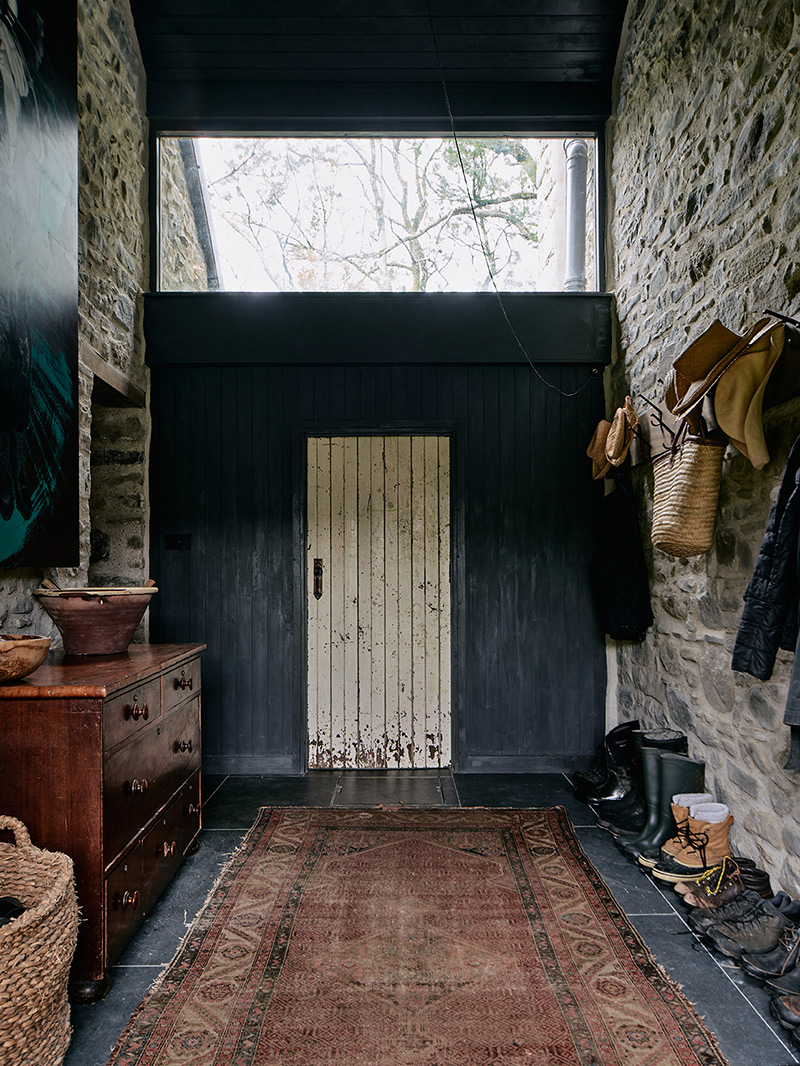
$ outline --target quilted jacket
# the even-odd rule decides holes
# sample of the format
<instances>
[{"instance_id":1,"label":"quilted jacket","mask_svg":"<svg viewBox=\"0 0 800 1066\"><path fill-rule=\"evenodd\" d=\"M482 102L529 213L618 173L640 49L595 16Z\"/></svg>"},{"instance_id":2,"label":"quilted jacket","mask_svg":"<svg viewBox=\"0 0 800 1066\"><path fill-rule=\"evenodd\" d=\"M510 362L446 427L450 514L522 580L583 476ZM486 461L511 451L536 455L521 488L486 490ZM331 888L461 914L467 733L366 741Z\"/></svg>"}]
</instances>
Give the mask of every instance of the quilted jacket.
<instances>
[{"instance_id":1,"label":"quilted jacket","mask_svg":"<svg viewBox=\"0 0 800 1066\"><path fill-rule=\"evenodd\" d=\"M796 654L785 721L790 724L800 724L800 676L798 640L798 603L800 588L798 581L800 545L800 436L791 449L778 497L771 511L754 572L744 594L745 604L733 654L732 669L748 673L763 680L770 679L778 649L795 650ZM797 722L788 716L794 707L798 716Z\"/></svg>"}]
</instances>

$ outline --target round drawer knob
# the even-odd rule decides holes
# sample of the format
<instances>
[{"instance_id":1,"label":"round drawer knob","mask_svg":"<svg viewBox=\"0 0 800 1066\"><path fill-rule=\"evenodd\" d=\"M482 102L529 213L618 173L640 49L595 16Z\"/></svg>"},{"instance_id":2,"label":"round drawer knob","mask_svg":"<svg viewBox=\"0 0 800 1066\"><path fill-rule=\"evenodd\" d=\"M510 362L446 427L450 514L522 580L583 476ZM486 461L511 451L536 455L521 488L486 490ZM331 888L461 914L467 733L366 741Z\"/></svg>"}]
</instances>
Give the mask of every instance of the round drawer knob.
<instances>
[{"instance_id":1,"label":"round drawer knob","mask_svg":"<svg viewBox=\"0 0 800 1066\"><path fill-rule=\"evenodd\" d=\"M174 857L176 852L176 842L174 840L170 843L166 841L163 844L163 856L166 860L166 858Z\"/></svg>"},{"instance_id":2,"label":"round drawer knob","mask_svg":"<svg viewBox=\"0 0 800 1066\"><path fill-rule=\"evenodd\" d=\"M146 793L148 788L148 783L146 779L139 780L135 779L131 782L130 791L134 794L138 794L140 795Z\"/></svg>"},{"instance_id":3,"label":"round drawer knob","mask_svg":"<svg viewBox=\"0 0 800 1066\"><path fill-rule=\"evenodd\" d=\"M193 688L193 677L186 678L184 670L181 671L181 676L178 682L178 686L183 690L187 689L187 688L191 691Z\"/></svg>"},{"instance_id":4,"label":"round drawer knob","mask_svg":"<svg viewBox=\"0 0 800 1066\"><path fill-rule=\"evenodd\" d=\"M196 804L190 803L187 808L187 813L191 815L199 815L201 809L200 804Z\"/></svg>"},{"instance_id":5,"label":"round drawer knob","mask_svg":"<svg viewBox=\"0 0 800 1066\"><path fill-rule=\"evenodd\" d=\"M144 703L140 708L138 705L137 697L134 697L133 706L131 710L131 717L137 722L140 718L146 722L149 718L149 711L148 704Z\"/></svg>"},{"instance_id":6,"label":"round drawer knob","mask_svg":"<svg viewBox=\"0 0 800 1066\"><path fill-rule=\"evenodd\" d=\"M192 739L187 740L189 741L183 740L178 743L178 750L181 752L187 752L191 753L193 749Z\"/></svg>"},{"instance_id":7,"label":"round drawer knob","mask_svg":"<svg viewBox=\"0 0 800 1066\"><path fill-rule=\"evenodd\" d=\"M123 909L129 909L135 910L138 908L140 896L137 890L132 893L125 891L119 901L119 906Z\"/></svg>"}]
</instances>

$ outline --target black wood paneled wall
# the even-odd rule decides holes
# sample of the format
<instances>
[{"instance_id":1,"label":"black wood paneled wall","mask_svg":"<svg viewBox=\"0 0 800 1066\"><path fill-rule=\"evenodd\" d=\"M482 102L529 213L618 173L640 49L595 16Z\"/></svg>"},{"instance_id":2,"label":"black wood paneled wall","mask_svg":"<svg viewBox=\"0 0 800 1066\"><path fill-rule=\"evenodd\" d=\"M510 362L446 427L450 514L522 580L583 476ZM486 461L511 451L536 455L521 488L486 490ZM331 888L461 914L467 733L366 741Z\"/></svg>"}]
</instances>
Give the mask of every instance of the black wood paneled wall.
<instances>
[{"instance_id":1,"label":"black wood paneled wall","mask_svg":"<svg viewBox=\"0 0 800 1066\"><path fill-rule=\"evenodd\" d=\"M448 365L421 362L405 365L213 365L208 351L197 363L169 364L167 355L157 358L152 380L152 565L160 590L151 612L154 641L206 641L203 705L204 757L207 770L234 773L300 772L305 768L304 557L304 452L306 434L422 431L451 433L453 476L453 743L455 768L466 771L529 771L570 768L591 754L604 730L605 646L592 610L588 578L591 512L599 487L591 481L585 447L602 409L602 378L588 365L543 365L537 369L550 384L578 396L566 397L545 385L528 365Z\"/></svg>"}]
</instances>

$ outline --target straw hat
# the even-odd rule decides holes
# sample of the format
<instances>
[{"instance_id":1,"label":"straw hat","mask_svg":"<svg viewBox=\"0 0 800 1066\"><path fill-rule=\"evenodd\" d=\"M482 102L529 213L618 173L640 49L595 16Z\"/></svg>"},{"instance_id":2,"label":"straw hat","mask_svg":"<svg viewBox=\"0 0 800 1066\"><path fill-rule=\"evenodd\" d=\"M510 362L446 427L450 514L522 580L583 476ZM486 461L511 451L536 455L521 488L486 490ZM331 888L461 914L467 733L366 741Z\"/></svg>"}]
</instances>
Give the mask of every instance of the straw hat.
<instances>
[{"instance_id":1,"label":"straw hat","mask_svg":"<svg viewBox=\"0 0 800 1066\"><path fill-rule=\"evenodd\" d=\"M762 418L765 391L774 368L784 349L785 329L783 325L774 323L770 330L760 335L734 363L727 367L717 383L714 404L715 414L718 424L738 450L759 470L769 462L769 453L765 442Z\"/></svg>"},{"instance_id":2,"label":"straw hat","mask_svg":"<svg viewBox=\"0 0 800 1066\"><path fill-rule=\"evenodd\" d=\"M606 443L612 423L604 419L599 422L585 453L592 459L592 477L596 480L605 476L611 465L606 455Z\"/></svg>"},{"instance_id":3,"label":"straw hat","mask_svg":"<svg viewBox=\"0 0 800 1066\"><path fill-rule=\"evenodd\" d=\"M631 397L627 395L624 405L616 410L608 435L605 448L606 456L611 465L618 467L624 462L635 435L635 430L638 425L638 418L633 407Z\"/></svg>"},{"instance_id":4,"label":"straw hat","mask_svg":"<svg viewBox=\"0 0 800 1066\"><path fill-rule=\"evenodd\" d=\"M733 363L738 360L748 347L776 327L773 319L765 318L759 320L744 336L740 336L725 327L719 320L715 320L674 362L667 386L666 405L671 412L677 415L685 415L701 402L703 398Z\"/></svg>"}]
</instances>

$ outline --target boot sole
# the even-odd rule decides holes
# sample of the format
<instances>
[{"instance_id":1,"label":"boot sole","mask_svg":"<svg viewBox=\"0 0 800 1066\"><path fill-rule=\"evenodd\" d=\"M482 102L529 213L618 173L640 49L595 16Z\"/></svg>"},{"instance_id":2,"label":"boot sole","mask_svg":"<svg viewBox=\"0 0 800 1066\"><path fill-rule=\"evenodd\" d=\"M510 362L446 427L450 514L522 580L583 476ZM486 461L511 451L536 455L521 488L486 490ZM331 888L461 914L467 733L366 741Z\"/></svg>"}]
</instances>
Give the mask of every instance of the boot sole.
<instances>
[{"instance_id":1,"label":"boot sole","mask_svg":"<svg viewBox=\"0 0 800 1066\"><path fill-rule=\"evenodd\" d=\"M639 865L650 870L657 865L658 860L647 857L643 855L639 855L635 858Z\"/></svg>"},{"instance_id":2,"label":"boot sole","mask_svg":"<svg viewBox=\"0 0 800 1066\"><path fill-rule=\"evenodd\" d=\"M690 872L674 873L658 869L657 865L654 863L650 871L652 875L660 880L674 884L681 882L696 882L705 872L707 868L701 868L694 872Z\"/></svg>"}]
</instances>

